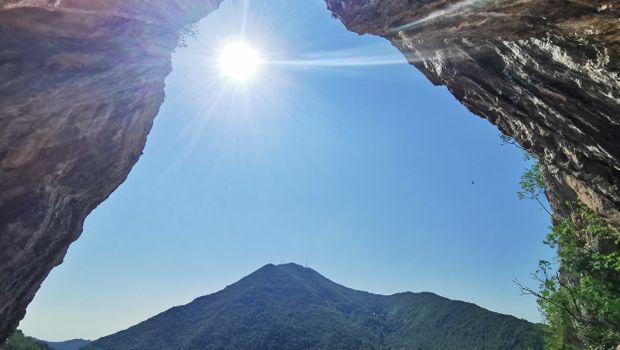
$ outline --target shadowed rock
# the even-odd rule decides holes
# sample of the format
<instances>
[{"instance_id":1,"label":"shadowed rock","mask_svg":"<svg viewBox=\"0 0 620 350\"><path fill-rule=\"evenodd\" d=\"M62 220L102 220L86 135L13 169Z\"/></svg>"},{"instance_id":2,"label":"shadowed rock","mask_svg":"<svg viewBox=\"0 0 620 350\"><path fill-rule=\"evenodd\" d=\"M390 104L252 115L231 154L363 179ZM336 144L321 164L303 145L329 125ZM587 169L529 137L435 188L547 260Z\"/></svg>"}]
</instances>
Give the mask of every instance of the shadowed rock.
<instances>
[{"instance_id":1,"label":"shadowed rock","mask_svg":"<svg viewBox=\"0 0 620 350\"><path fill-rule=\"evenodd\" d=\"M385 37L406 56L407 60L425 74L434 84L447 86L454 96L474 113L487 119L505 134L514 137L523 147L541 156L550 198L555 210L562 211L563 202L576 197L620 227L620 20L620 1L490 0L326 0L328 8L351 30L360 34L373 34Z\"/></svg>"},{"instance_id":2,"label":"shadowed rock","mask_svg":"<svg viewBox=\"0 0 620 350\"><path fill-rule=\"evenodd\" d=\"M153 121L164 98L164 79L171 70L171 53L175 48L179 34L185 25L202 17L216 8L221 0L184 1L126 1L24 1L0 1L0 342L10 335L24 315L26 307L52 268L61 262L69 245L80 235L85 217L124 181L130 170L140 156Z\"/></svg>"}]
</instances>

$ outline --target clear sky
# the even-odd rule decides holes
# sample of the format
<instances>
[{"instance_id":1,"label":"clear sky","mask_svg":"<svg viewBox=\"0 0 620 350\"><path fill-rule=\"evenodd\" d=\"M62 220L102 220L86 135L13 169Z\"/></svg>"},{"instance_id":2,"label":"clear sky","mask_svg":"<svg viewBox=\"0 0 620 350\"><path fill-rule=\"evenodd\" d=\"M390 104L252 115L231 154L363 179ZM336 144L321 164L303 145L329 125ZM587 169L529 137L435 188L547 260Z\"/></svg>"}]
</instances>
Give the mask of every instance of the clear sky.
<instances>
[{"instance_id":1,"label":"clear sky","mask_svg":"<svg viewBox=\"0 0 620 350\"><path fill-rule=\"evenodd\" d=\"M44 339L97 338L126 328L168 308L220 289L267 263L294 262L306 264L331 279L349 287L385 294L403 291L431 291L450 298L473 302L491 310L540 321L534 298L521 295L512 278L528 281L539 259L550 255L541 242L547 232L548 218L535 202L519 201L516 194L524 163L519 149L501 145L496 128L460 105L445 87L435 87L382 38L352 34L330 16L322 0L277 0L245 2L230 0L200 23L200 36L173 56L174 71L166 81L167 97L149 137L145 152L125 183L87 219L83 236L72 245L62 265L54 269L37 295L20 327L28 334ZM216 62L224 44L242 37L259 52L264 62L253 79L241 85L223 77Z\"/></svg>"}]
</instances>

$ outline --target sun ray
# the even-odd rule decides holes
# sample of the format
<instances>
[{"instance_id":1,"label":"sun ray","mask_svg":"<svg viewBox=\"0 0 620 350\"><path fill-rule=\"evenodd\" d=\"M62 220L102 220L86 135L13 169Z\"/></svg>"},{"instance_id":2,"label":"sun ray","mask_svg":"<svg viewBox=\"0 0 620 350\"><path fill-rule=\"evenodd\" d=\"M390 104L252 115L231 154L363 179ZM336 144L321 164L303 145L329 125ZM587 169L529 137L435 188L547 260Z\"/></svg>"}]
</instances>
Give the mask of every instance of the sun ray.
<instances>
[{"instance_id":1,"label":"sun ray","mask_svg":"<svg viewBox=\"0 0 620 350\"><path fill-rule=\"evenodd\" d=\"M405 59L400 53L396 52L388 54L380 51L373 47L363 47L347 50L323 51L310 54L301 55L298 57L290 59L275 59L267 61L266 64L277 66L291 67L304 69L323 68L354 67L380 66L393 65L399 65L407 63Z\"/></svg>"},{"instance_id":2,"label":"sun ray","mask_svg":"<svg viewBox=\"0 0 620 350\"><path fill-rule=\"evenodd\" d=\"M229 42L224 48L223 48L219 58L219 66L224 76L238 82L246 81L253 77L261 63L261 59L257 50L256 50L246 43L242 41Z\"/></svg>"}]
</instances>

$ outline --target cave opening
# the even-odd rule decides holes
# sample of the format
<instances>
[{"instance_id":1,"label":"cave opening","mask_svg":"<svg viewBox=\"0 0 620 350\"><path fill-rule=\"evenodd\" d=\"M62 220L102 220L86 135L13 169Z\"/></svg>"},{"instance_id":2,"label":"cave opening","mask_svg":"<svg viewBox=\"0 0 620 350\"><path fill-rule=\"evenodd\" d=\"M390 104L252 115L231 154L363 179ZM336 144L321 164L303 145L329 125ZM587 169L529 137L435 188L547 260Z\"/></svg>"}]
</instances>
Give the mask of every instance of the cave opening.
<instances>
[{"instance_id":1,"label":"cave opening","mask_svg":"<svg viewBox=\"0 0 620 350\"><path fill-rule=\"evenodd\" d=\"M383 38L357 35L346 30L340 22L326 15L324 2L228 2L199 22L197 32L173 56L173 71L166 80L166 96L142 156L125 183L87 219L84 236L72 246L64 263L53 271L34 300L20 329L42 339L96 338L124 329L169 307L215 291L265 263L295 262L311 266L346 285L386 295L406 290L431 291L455 299L471 301L495 311L540 321L534 299L521 296L511 279L515 276L526 281L538 258L550 254L541 244L549 219L535 204L517 200L518 179L524 165L520 150L502 146L496 127L468 112L444 87L435 87ZM248 43L233 53L255 61L226 75L249 79L241 84L222 78L222 49L242 38ZM52 318L60 326L50 328Z\"/></svg>"}]
</instances>

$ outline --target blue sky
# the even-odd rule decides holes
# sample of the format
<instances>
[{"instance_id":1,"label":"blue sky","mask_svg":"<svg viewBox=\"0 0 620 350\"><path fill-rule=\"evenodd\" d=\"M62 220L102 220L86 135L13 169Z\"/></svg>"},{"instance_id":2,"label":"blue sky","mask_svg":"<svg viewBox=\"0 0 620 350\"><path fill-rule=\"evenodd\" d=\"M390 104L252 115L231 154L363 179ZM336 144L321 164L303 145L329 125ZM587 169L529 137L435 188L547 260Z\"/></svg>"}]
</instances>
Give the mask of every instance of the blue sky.
<instances>
[{"instance_id":1,"label":"blue sky","mask_svg":"<svg viewBox=\"0 0 620 350\"><path fill-rule=\"evenodd\" d=\"M227 2L200 23L200 36L173 56L174 71L166 81L167 96L149 138L145 152L125 183L87 219L83 236L71 247L64 263L52 272L37 295L20 327L28 334L45 339L96 338L121 330L168 308L220 289L267 263L294 262L308 265L331 279L350 287L385 294L403 291L431 291L450 298L473 302L489 309L539 322L535 299L521 295L511 280L515 277L527 282L539 259L550 255L542 244L549 222L546 214L533 202L517 200L518 181L525 165L519 150L501 144L495 126L465 110L444 87L435 87L382 38L352 34L328 13L322 0L273 1ZM254 79L246 84L231 83L222 77L215 62L223 45L242 36L261 53L265 62Z\"/></svg>"}]
</instances>

